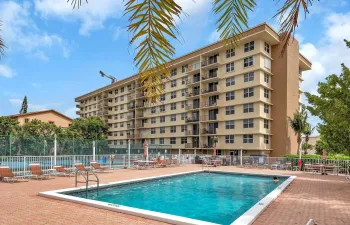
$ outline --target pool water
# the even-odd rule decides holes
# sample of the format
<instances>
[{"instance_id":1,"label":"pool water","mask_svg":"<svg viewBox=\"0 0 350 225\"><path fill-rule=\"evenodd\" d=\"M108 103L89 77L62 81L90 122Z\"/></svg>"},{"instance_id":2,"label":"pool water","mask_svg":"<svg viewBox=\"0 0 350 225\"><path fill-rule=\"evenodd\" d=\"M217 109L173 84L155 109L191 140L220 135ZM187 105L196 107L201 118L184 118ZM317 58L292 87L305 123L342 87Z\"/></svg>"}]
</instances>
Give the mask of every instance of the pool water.
<instances>
[{"instance_id":1,"label":"pool water","mask_svg":"<svg viewBox=\"0 0 350 225\"><path fill-rule=\"evenodd\" d=\"M111 187L99 190L99 192L91 191L87 196L85 192L68 194L73 196L137 208L180 216L225 225L230 224L268 194L286 179L279 177L279 183L274 183L272 177L235 174L213 173L203 172L198 173L154 180L138 183L132 183L127 185Z\"/></svg>"}]
</instances>

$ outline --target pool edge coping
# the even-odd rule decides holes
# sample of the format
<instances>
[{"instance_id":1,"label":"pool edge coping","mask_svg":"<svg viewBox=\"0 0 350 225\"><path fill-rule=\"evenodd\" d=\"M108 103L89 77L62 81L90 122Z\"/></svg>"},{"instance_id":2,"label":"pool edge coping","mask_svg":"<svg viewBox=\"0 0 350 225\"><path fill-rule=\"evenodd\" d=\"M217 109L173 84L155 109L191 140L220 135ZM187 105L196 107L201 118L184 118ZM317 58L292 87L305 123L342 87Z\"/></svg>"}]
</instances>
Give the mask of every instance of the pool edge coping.
<instances>
[{"instance_id":1,"label":"pool edge coping","mask_svg":"<svg viewBox=\"0 0 350 225\"><path fill-rule=\"evenodd\" d=\"M154 220L173 224L190 225L218 225L218 224L170 214L157 212L149 210L141 209L120 205L103 202L95 200L91 200L62 194L63 193L80 192L86 189L85 187L70 188L41 192L37 193L40 196L57 200L61 200L85 205L131 215ZM284 190L297 176L283 175L277 175L275 176L284 177L288 177L288 179L278 186L266 196L253 206L247 211L234 221L230 225L251 225L259 216ZM235 174L267 176L274 176L274 174L265 174L245 172L240 172L216 170L196 170L193 171L156 176L113 182L104 183L99 186L101 188L105 188L113 186L152 180L157 179L178 176L202 172L211 172ZM90 189L96 189L97 185L92 185L87 187ZM263 202L263 206L259 204Z\"/></svg>"}]
</instances>

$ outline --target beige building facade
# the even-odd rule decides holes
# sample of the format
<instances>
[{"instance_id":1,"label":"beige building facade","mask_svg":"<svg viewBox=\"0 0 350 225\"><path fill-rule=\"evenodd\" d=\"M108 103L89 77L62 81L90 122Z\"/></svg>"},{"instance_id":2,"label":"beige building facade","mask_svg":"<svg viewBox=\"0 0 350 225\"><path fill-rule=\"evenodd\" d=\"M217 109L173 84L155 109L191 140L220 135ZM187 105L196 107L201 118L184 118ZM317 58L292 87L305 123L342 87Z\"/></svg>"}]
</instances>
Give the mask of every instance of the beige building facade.
<instances>
[{"instance_id":1,"label":"beige building facade","mask_svg":"<svg viewBox=\"0 0 350 225\"><path fill-rule=\"evenodd\" d=\"M138 74L86 94L75 99L80 110L76 113L82 117L101 116L110 127L108 140L111 146L126 145L128 140L136 144L142 144L146 138L149 144L172 145L172 153L178 153L180 148L183 154L212 154L213 148L213 141L217 136L217 155L237 155L242 148L244 155L262 155L279 156L290 153L296 153L297 149L296 138L287 123L287 116L291 116L299 107L302 92L300 88L302 80L302 72L311 69L311 63L299 53L299 47L297 39L290 43L282 58L281 53L282 44L279 35L268 24L261 24L244 32L237 47L233 48L225 46L223 42L217 42L194 51L175 59L170 63L171 75L170 80L164 80L164 88L165 92L161 97L161 101L155 105L149 105L144 95L141 85L138 81Z\"/></svg>"},{"instance_id":2,"label":"beige building facade","mask_svg":"<svg viewBox=\"0 0 350 225\"><path fill-rule=\"evenodd\" d=\"M59 127L61 127L65 128L69 127L72 122L72 119L54 110L42 110L44 111L31 112L23 114L9 115L11 116L8 117L17 119L20 125L23 125L33 120L39 120L43 122L54 124Z\"/></svg>"}]
</instances>

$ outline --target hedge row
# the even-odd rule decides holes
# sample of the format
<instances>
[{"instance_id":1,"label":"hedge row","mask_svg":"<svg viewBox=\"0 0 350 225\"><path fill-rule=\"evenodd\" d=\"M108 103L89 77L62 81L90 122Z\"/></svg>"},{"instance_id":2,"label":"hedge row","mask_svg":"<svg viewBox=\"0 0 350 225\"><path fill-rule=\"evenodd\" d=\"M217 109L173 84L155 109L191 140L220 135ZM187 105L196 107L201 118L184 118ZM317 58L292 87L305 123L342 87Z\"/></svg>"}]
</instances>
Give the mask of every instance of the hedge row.
<instances>
[{"instance_id":1,"label":"hedge row","mask_svg":"<svg viewBox=\"0 0 350 225\"><path fill-rule=\"evenodd\" d=\"M346 160L350 160L350 156L333 155L327 155L327 159L333 159ZM302 155L302 158L309 159L321 159L322 157L322 155ZM286 154L288 155L284 155L284 157L289 158L299 158L299 156L295 154Z\"/></svg>"}]
</instances>

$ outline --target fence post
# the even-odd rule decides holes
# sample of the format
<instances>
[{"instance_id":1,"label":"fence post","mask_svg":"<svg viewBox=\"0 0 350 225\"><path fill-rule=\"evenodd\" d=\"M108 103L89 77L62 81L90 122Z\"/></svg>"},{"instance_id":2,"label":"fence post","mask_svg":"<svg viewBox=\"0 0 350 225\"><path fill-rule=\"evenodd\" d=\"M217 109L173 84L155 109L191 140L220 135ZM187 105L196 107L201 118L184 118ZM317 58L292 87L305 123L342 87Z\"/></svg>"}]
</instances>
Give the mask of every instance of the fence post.
<instances>
[{"instance_id":1,"label":"fence post","mask_svg":"<svg viewBox=\"0 0 350 225\"><path fill-rule=\"evenodd\" d=\"M51 157L51 169L53 169L53 157L51 155L50 159Z\"/></svg>"},{"instance_id":2,"label":"fence post","mask_svg":"<svg viewBox=\"0 0 350 225\"><path fill-rule=\"evenodd\" d=\"M26 156L24 156L24 161L23 159L24 165L24 176L26 173Z\"/></svg>"},{"instance_id":3,"label":"fence post","mask_svg":"<svg viewBox=\"0 0 350 225\"><path fill-rule=\"evenodd\" d=\"M56 166L57 151L57 143L56 134L54 137L54 165Z\"/></svg>"},{"instance_id":4,"label":"fence post","mask_svg":"<svg viewBox=\"0 0 350 225\"><path fill-rule=\"evenodd\" d=\"M12 137L10 133L9 140L9 144L10 156L12 156Z\"/></svg>"},{"instance_id":5,"label":"fence post","mask_svg":"<svg viewBox=\"0 0 350 225\"><path fill-rule=\"evenodd\" d=\"M95 161L96 155L96 148L95 141L93 141L93 161Z\"/></svg>"},{"instance_id":6,"label":"fence post","mask_svg":"<svg viewBox=\"0 0 350 225\"><path fill-rule=\"evenodd\" d=\"M128 168L130 168L130 150L131 152L130 145L130 140L128 140Z\"/></svg>"},{"instance_id":7,"label":"fence post","mask_svg":"<svg viewBox=\"0 0 350 225\"><path fill-rule=\"evenodd\" d=\"M240 164L242 168L243 166L243 151L241 146L240 155Z\"/></svg>"},{"instance_id":8,"label":"fence post","mask_svg":"<svg viewBox=\"0 0 350 225\"><path fill-rule=\"evenodd\" d=\"M110 155L110 161L109 159L110 163L110 168L112 168L112 155Z\"/></svg>"}]
</instances>

